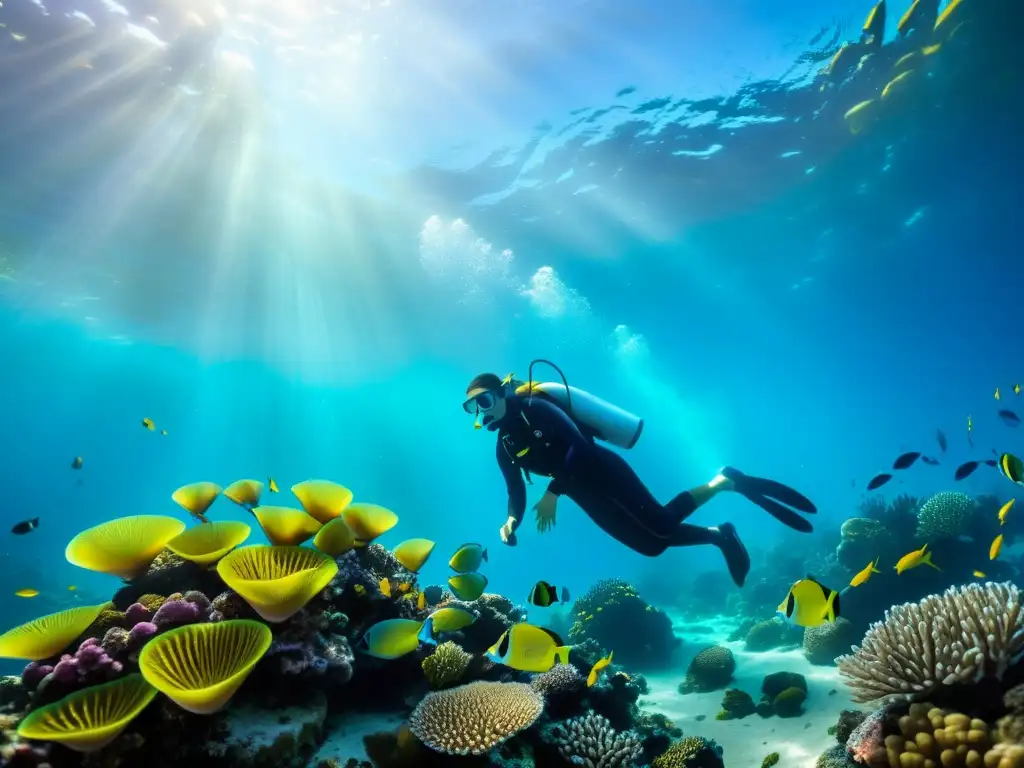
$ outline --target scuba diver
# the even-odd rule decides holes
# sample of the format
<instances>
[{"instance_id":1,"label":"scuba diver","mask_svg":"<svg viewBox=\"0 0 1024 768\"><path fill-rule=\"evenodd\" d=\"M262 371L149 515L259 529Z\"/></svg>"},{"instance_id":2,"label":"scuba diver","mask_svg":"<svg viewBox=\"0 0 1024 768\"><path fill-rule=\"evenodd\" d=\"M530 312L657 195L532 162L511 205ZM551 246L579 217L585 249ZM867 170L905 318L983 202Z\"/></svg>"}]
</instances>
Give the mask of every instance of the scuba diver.
<instances>
[{"instance_id":1,"label":"scuba diver","mask_svg":"<svg viewBox=\"0 0 1024 768\"><path fill-rule=\"evenodd\" d=\"M535 506L539 531L544 532L554 526L558 496L571 498L601 529L636 552L654 558L670 547L710 544L720 548L734 583L742 587L750 567L750 558L733 525L728 522L713 528L685 523L691 514L721 491L736 491L796 531L811 532L811 524L793 510L808 514L817 512L812 502L796 491L775 481L749 476L728 466L709 482L679 494L665 505L658 502L623 457L596 441L601 440L626 449L634 447L642 432L643 420L578 388L570 387L558 367L546 360L532 361L527 383L485 372L473 378L466 390L465 411L476 418L473 426L497 433L496 457L508 491L507 520L500 530L501 541L513 547L517 544L516 533L526 509L526 484L534 473L552 478L543 496ZM563 383L532 381L533 365L541 362L556 368Z\"/></svg>"}]
</instances>

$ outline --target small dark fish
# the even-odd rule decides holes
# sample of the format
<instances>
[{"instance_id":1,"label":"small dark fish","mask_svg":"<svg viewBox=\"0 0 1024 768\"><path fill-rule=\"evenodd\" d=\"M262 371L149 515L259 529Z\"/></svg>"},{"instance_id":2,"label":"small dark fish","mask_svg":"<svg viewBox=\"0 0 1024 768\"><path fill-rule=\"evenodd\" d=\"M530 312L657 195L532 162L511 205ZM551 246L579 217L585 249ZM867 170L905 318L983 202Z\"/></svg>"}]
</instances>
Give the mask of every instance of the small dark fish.
<instances>
[{"instance_id":1,"label":"small dark fish","mask_svg":"<svg viewBox=\"0 0 1024 768\"><path fill-rule=\"evenodd\" d=\"M944 433L941 429L938 429L936 433L936 438L939 446L942 452L946 452L947 448L947 439Z\"/></svg>"},{"instance_id":2,"label":"small dark fish","mask_svg":"<svg viewBox=\"0 0 1024 768\"><path fill-rule=\"evenodd\" d=\"M19 522L11 528L11 533L17 535L24 535L29 533L39 527L40 521L40 517L30 519Z\"/></svg>"},{"instance_id":3,"label":"small dark fish","mask_svg":"<svg viewBox=\"0 0 1024 768\"><path fill-rule=\"evenodd\" d=\"M78 456L74 458L71 464L71 468L77 470L81 469L83 465L83 457Z\"/></svg>"},{"instance_id":4,"label":"small dark fish","mask_svg":"<svg viewBox=\"0 0 1024 768\"><path fill-rule=\"evenodd\" d=\"M998 464L999 463L995 460L991 459L988 459L983 462L987 466L995 468Z\"/></svg>"},{"instance_id":5,"label":"small dark fish","mask_svg":"<svg viewBox=\"0 0 1024 768\"><path fill-rule=\"evenodd\" d=\"M958 481L962 480L969 476L979 467L979 461L969 461L959 466L955 473L954 479Z\"/></svg>"},{"instance_id":6,"label":"small dark fish","mask_svg":"<svg viewBox=\"0 0 1024 768\"><path fill-rule=\"evenodd\" d=\"M554 585L542 580L537 582L531 591L528 597L528 602L539 607L547 607L557 602L567 602L569 599L569 593L566 587L562 587L560 591Z\"/></svg>"},{"instance_id":7,"label":"small dark fish","mask_svg":"<svg viewBox=\"0 0 1024 768\"><path fill-rule=\"evenodd\" d=\"M892 479L892 475L890 474L882 473L871 479L867 486L868 491L874 490L884 485Z\"/></svg>"},{"instance_id":8,"label":"small dark fish","mask_svg":"<svg viewBox=\"0 0 1024 768\"><path fill-rule=\"evenodd\" d=\"M1012 428L1016 428L1020 425L1021 421L1020 417L1014 412L1007 409L1003 409L998 412L999 416L1006 425Z\"/></svg>"},{"instance_id":9,"label":"small dark fish","mask_svg":"<svg viewBox=\"0 0 1024 768\"><path fill-rule=\"evenodd\" d=\"M921 459L924 463L932 466L936 466L940 464L938 460L934 458L926 456L922 456Z\"/></svg>"},{"instance_id":10,"label":"small dark fish","mask_svg":"<svg viewBox=\"0 0 1024 768\"><path fill-rule=\"evenodd\" d=\"M893 465L893 470L901 470L906 469L913 465L921 456L921 452L908 452L899 456L895 461Z\"/></svg>"}]
</instances>

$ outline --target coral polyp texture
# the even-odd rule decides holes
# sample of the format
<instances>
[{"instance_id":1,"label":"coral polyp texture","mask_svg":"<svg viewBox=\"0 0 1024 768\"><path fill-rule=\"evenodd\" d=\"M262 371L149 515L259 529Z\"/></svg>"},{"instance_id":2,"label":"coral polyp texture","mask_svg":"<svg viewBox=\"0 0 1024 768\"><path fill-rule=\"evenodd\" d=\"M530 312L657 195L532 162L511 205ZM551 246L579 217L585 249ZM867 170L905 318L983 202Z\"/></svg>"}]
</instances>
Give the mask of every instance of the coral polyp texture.
<instances>
[{"instance_id":1,"label":"coral polyp texture","mask_svg":"<svg viewBox=\"0 0 1024 768\"><path fill-rule=\"evenodd\" d=\"M1024 617L1021 613L1020 591L1012 582L965 585L951 588L941 595L930 595L918 603L908 603L888 609L882 622L873 623L859 647L836 660L840 673L847 678L854 702L863 703L893 697L924 697L943 685L977 682L985 677L1001 678L1006 669L1024 653Z\"/></svg>"},{"instance_id":2,"label":"coral polyp texture","mask_svg":"<svg viewBox=\"0 0 1024 768\"><path fill-rule=\"evenodd\" d=\"M479 681L454 688L430 693L415 708L409 719L409 726L413 734L428 747L438 752L453 755L481 755L533 724L543 712L544 704L543 697L528 684Z\"/></svg>"},{"instance_id":3,"label":"coral polyp texture","mask_svg":"<svg viewBox=\"0 0 1024 768\"><path fill-rule=\"evenodd\" d=\"M465 672L472 656L455 643L448 641L439 645L432 654L426 657L421 664L427 679L434 688L443 688L457 682Z\"/></svg>"},{"instance_id":4,"label":"coral polyp texture","mask_svg":"<svg viewBox=\"0 0 1024 768\"><path fill-rule=\"evenodd\" d=\"M920 507L917 516L917 537L926 542L944 538L954 539L968 532L974 510L974 503L970 496L959 492L942 492L933 496Z\"/></svg>"},{"instance_id":5,"label":"coral polyp texture","mask_svg":"<svg viewBox=\"0 0 1024 768\"><path fill-rule=\"evenodd\" d=\"M672 743L664 753L654 759L652 763L652 768L723 768L724 764L722 757L723 751L715 742L698 736L689 736Z\"/></svg>"},{"instance_id":6,"label":"coral polyp texture","mask_svg":"<svg viewBox=\"0 0 1024 768\"><path fill-rule=\"evenodd\" d=\"M701 651L694 657L689 666L685 680L679 687L679 692L684 694L694 692L706 692L723 688L731 680L736 667L736 663L732 652L724 646L712 646Z\"/></svg>"},{"instance_id":7,"label":"coral polyp texture","mask_svg":"<svg viewBox=\"0 0 1024 768\"><path fill-rule=\"evenodd\" d=\"M560 754L569 764L587 766L587 768L630 768L641 756L643 751L640 739L636 733L630 731L618 732L612 727L608 719L592 712L585 715L570 719L556 726L553 730L554 740Z\"/></svg>"}]
</instances>

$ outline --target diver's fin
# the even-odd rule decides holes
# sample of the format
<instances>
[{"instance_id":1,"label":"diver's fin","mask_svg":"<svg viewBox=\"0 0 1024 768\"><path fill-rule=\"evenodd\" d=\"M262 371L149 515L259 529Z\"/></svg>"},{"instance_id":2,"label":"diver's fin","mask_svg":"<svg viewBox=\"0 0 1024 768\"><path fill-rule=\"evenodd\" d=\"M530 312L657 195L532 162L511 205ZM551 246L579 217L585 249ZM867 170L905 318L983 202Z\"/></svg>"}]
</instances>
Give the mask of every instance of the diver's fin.
<instances>
[{"instance_id":1,"label":"diver's fin","mask_svg":"<svg viewBox=\"0 0 1024 768\"><path fill-rule=\"evenodd\" d=\"M737 491L750 501L763 509L785 525L797 531L808 533L813 532L813 527L811 523L792 510L767 497L754 493L750 494L740 491L737 485Z\"/></svg>"},{"instance_id":2,"label":"diver's fin","mask_svg":"<svg viewBox=\"0 0 1024 768\"><path fill-rule=\"evenodd\" d=\"M744 495L750 493L768 497L806 514L817 514L817 508L807 497L790 487L773 480L747 475L732 467L726 467L721 470L721 474L730 479L735 483L737 491Z\"/></svg>"}]
</instances>

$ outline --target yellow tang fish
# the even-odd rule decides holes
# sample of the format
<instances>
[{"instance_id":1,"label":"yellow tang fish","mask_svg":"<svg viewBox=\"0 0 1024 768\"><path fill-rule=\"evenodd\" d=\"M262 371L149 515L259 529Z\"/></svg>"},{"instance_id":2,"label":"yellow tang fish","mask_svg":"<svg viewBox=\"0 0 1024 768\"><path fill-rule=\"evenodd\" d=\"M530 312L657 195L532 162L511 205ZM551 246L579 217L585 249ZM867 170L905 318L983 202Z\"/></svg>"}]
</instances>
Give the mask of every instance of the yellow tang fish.
<instances>
[{"instance_id":1,"label":"yellow tang fish","mask_svg":"<svg viewBox=\"0 0 1024 768\"><path fill-rule=\"evenodd\" d=\"M989 556L990 560L994 560L999 556L1003 541L1003 534L999 534L993 541L990 547Z\"/></svg>"},{"instance_id":2,"label":"yellow tang fish","mask_svg":"<svg viewBox=\"0 0 1024 768\"><path fill-rule=\"evenodd\" d=\"M468 573L466 574L459 574L448 579L448 585L457 598L464 601L471 602L479 598L483 593L486 588L488 582L487 577L479 573Z\"/></svg>"},{"instance_id":3,"label":"yellow tang fish","mask_svg":"<svg viewBox=\"0 0 1024 768\"><path fill-rule=\"evenodd\" d=\"M612 663L613 652L609 652L608 656L600 659L594 664L589 673L587 679L587 687L592 687L598 682L601 672L607 668Z\"/></svg>"},{"instance_id":4,"label":"yellow tang fish","mask_svg":"<svg viewBox=\"0 0 1024 768\"><path fill-rule=\"evenodd\" d=\"M421 611L426 609L426 600L425 593L421 591L418 593L416 601L417 609Z\"/></svg>"},{"instance_id":5,"label":"yellow tang fish","mask_svg":"<svg viewBox=\"0 0 1024 768\"><path fill-rule=\"evenodd\" d=\"M525 623L516 623L500 637L496 643L487 650L486 657L493 662L498 663L519 671L540 673L549 671L557 662L568 664L570 649L557 634L550 630Z\"/></svg>"},{"instance_id":6,"label":"yellow tang fish","mask_svg":"<svg viewBox=\"0 0 1024 768\"><path fill-rule=\"evenodd\" d=\"M435 634L459 631L474 623L477 617L468 611L457 607L446 607L433 612L424 622L423 630L420 635L421 641L432 644L436 644L433 638Z\"/></svg>"},{"instance_id":7,"label":"yellow tang fish","mask_svg":"<svg viewBox=\"0 0 1024 768\"><path fill-rule=\"evenodd\" d=\"M996 387L994 395L994 399L998 401L999 400L1001 399L1000 391L998 387Z\"/></svg>"},{"instance_id":8,"label":"yellow tang fish","mask_svg":"<svg viewBox=\"0 0 1024 768\"><path fill-rule=\"evenodd\" d=\"M488 552L482 545L475 543L467 543L460 546L449 562L449 566L457 573L463 574L478 571L482 563L488 561Z\"/></svg>"},{"instance_id":9,"label":"yellow tang fish","mask_svg":"<svg viewBox=\"0 0 1024 768\"><path fill-rule=\"evenodd\" d=\"M73 585L70 585L66 588L70 591L77 591L77 586Z\"/></svg>"},{"instance_id":10,"label":"yellow tang fish","mask_svg":"<svg viewBox=\"0 0 1024 768\"><path fill-rule=\"evenodd\" d=\"M979 570L975 570L974 572L973 570L973 575L978 578L985 578L986 574L983 572Z\"/></svg>"},{"instance_id":11,"label":"yellow tang fish","mask_svg":"<svg viewBox=\"0 0 1024 768\"><path fill-rule=\"evenodd\" d=\"M1019 396L1021 391L1021 387L1019 384L1015 384L1013 388L1013 389L1015 396Z\"/></svg>"},{"instance_id":12,"label":"yellow tang fish","mask_svg":"<svg viewBox=\"0 0 1024 768\"><path fill-rule=\"evenodd\" d=\"M402 582L397 585L398 591L402 593L407 593L411 590L412 586L412 582Z\"/></svg>"},{"instance_id":13,"label":"yellow tang fish","mask_svg":"<svg viewBox=\"0 0 1024 768\"><path fill-rule=\"evenodd\" d=\"M1002 506L998 513L998 518L1001 525L1005 524L1006 519L1008 514L1014 506L1015 502L1015 498L1013 498Z\"/></svg>"},{"instance_id":14,"label":"yellow tang fish","mask_svg":"<svg viewBox=\"0 0 1024 768\"><path fill-rule=\"evenodd\" d=\"M268 477L268 491L272 493L278 493L279 491L278 485L273 477Z\"/></svg>"},{"instance_id":15,"label":"yellow tang fish","mask_svg":"<svg viewBox=\"0 0 1024 768\"><path fill-rule=\"evenodd\" d=\"M155 425L152 419L147 417L140 420L143 427L150 431L155 431Z\"/></svg>"},{"instance_id":16,"label":"yellow tang fish","mask_svg":"<svg viewBox=\"0 0 1024 768\"><path fill-rule=\"evenodd\" d=\"M796 582L791 586L785 598L778 608L778 614L787 622L803 627L813 627L820 626L827 622L833 622L839 616L840 594L811 578L807 578Z\"/></svg>"},{"instance_id":17,"label":"yellow tang fish","mask_svg":"<svg viewBox=\"0 0 1024 768\"><path fill-rule=\"evenodd\" d=\"M17 591L14 594L19 597L24 598L32 598L37 596L40 594L38 590L31 588L25 588Z\"/></svg>"},{"instance_id":18,"label":"yellow tang fish","mask_svg":"<svg viewBox=\"0 0 1024 768\"><path fill-rule=\"evenodd\" d=\"M876 559L855 575L851 580L849 586L854 587L860 586L868 581L872 574L881 573L877 568L879 558Z\"/></svg>"},{"instance_id":19,"label":"yellow tang fish","mask_svg":"<svg viewBox=\"0 0 1024 768\"><path fill-rule=\"evenodd\" d=\"M942 570L931 561L931 553L927 551L927 543L919 550L915 550L903 556L896 564L895 569L898 575L908 570L924 565L928 565L937 570Z\"/></svg>"},{"instance_id":20,"label":"yellow tang fish","mask_svg":"<svg viewBox=\"0 0 1024 768\"><path fill-rule=\"evenodd\" d=\"M364 634L359 643L358 648L365 653L376 658L387 659L395 659L418 650L420 640L419 635L424 622L401 618L382 621L375 624Z\"/></svg>"},{"instance_id":21,"label":"yellow tang fish","mask_svg":"<svg viewBox=\"0 0 1024 768\"><path fill-rule=\"evenodd\" d=\"M392 588L389 579L385 577L380 580L379 585L380 590L383 595L390 598L392 595Z\"/></svg>"}]
</instances>

